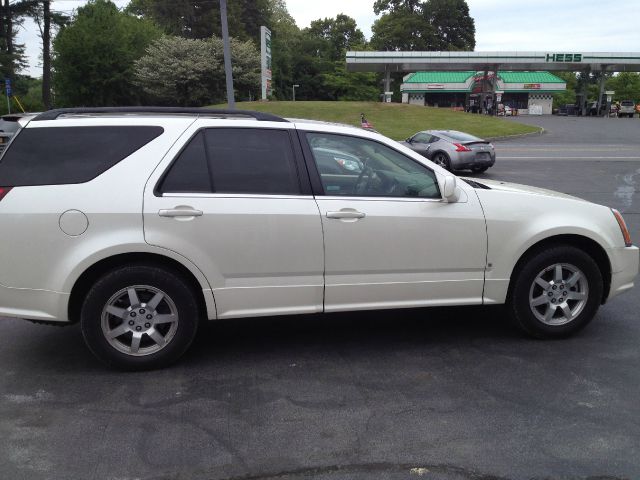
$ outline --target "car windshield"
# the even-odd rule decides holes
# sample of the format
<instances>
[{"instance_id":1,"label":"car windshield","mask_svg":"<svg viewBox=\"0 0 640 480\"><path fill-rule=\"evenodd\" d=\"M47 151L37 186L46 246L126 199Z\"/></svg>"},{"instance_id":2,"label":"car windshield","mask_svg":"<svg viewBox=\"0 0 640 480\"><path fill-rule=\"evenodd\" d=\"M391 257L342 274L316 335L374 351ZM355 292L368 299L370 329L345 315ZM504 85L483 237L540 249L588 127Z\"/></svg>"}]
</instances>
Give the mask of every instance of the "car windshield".
<instances>
[{"instance_id":1,"label":"car windshield","mask_svg":"<svg viewBox=\"0 0 640 480\"><path fill-rule=\"evenodd\" d=\"M632 106L635 104L631 101L622 101L621 104L623 106Z\"/></svg>"},{"instance_id":2,"label":"car windshield","mask_svg":"<svg viewBox=\"0 0 640 480\"><path fill-rule=\"evenodd\" d=\"M458 141L475 141L480 140L479 138L462 132L454 131L443 131L442 135L450 139Z\"/></svg>"}]
</instances>

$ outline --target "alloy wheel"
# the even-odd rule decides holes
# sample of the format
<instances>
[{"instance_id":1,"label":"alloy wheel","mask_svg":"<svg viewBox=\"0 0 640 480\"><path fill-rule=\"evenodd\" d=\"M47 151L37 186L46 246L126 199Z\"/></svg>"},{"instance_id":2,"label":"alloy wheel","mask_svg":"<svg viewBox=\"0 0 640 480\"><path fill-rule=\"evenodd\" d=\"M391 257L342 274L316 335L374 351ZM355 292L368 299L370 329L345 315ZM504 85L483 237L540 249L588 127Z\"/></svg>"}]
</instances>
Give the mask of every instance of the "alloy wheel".
<instances>
[{"instance_id":1,"label":"alloy wheel","mask_svg":"<svg viewBox=\"0 0 640 480\"><path fill-rule=\"evenodd\" d=\"M157 288L146 285L134 285L122 289L115 293L107 302L102 310L101 321L102 332L110 345L119 351L128 355L137 356L144 356L158 352L168 345L174 337L177 330L179 318L175 303L166 293Z\"/></svg>"},{"instance_id":2,"label":"alloy wheel","mask_svg":"<svg viewBox=\"0 0 640 480\"><path fill-rule=\"evenodd\" d=\"M547 325L555 326L567 324L575 319L584 309L588 300L589 287L586 275L574 265L563 263L556 263L542 270L534 279L529 292L529 305L532 312L539 321Z\"/></svg>"}]
</instances>

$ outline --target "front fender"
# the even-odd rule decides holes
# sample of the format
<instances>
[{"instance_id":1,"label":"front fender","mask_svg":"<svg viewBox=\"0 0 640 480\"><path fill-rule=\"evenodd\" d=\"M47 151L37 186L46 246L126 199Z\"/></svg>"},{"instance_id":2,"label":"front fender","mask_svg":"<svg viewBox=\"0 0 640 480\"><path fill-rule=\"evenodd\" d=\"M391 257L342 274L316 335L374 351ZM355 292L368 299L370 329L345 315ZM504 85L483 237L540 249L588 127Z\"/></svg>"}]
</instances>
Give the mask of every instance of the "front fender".
<instances>
[{"instance_id":1,"label":"front fender","mask_svg":"<svg viewBox=\"0 0 640 480\"><path fill-rule=\"evenodd\" d=\"M478 195L482 203L486 218L488 242L487 259L487 269L485 277L485 303L504 303L506 298L513 269L525 252L535 245L545 240L562 235L573 235L583 237L597 243L606 253L611 263L610 251L622 242L622 237L609 208L572 198L562 198L526 193L485 190L478 190Z\"/></svg>"}]
</instances>

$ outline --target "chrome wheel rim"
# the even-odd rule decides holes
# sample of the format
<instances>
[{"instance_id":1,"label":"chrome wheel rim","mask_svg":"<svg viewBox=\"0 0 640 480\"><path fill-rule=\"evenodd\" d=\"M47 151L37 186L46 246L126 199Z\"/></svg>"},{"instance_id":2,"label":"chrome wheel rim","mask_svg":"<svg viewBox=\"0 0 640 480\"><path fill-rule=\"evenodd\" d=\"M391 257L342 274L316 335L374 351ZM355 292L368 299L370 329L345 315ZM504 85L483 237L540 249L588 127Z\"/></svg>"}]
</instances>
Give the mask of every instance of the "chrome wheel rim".
<instances>
[{"instance_id":1,"label":"chrome wheel rim","mask_svg":"<svg viewBox=\"0 0 640 480\"><path fill-rule=\"evenodd\" d=\"M101 325L104 336L110 345L122 353L133 356L143 356L156 353L166 347L176 334L179 319L177 309L172 299L163 291L154 287L145 285L136 285L121 289L108 300L101 314Z\"/></svg>"},{"instance_id":2,"label":"chrome wheel rim","mask_svg":"<svg viewBox=\"0 0 640 480\"><path fill-rule=\"evenodd\" d=\"M585 307L588 299L588 281L583 272L574 265L563 263L557 263L546 268L537 274L531 286L529 294L529 303L531 311L538 320L547 325L553 326L564 325L574 320L582 311Z\"/></svg>"},{"instance_id":3,"label":"chrome wheel rim","mask_svg":"<svg viewBox=\"0 0 640 480\"><path fill-rule=\"evenodd\" d=\"M446 168L446 162L445 158L443 154L439 154L435 156L434 162L439 166Z\"/></svg>"}]
</instances>

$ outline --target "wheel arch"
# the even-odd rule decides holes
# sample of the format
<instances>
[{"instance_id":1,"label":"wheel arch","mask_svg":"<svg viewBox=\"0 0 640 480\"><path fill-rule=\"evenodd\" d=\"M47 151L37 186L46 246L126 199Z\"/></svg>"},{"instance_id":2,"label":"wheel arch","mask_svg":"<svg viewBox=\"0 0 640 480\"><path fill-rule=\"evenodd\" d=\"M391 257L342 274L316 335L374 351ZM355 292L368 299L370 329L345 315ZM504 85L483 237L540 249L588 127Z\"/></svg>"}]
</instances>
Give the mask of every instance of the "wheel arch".
<instances>
[{"instance_id":1,"label":"wheel arch","mask_svg":"<svg viewBox=\"0 0 640 480\"><path fill-rule=\"evenodd\" d=\"M605 249L596 241L586 236L575 234L560 234L542 239L532 245L520 256L513 269L510 276L507 298L511 297L515 277L526 262L534 255L538 252L552 246L561 245L569 245L581 249L590 256L597 264L602 276L603 282L603 296L600 302L604 304L609 295L611 283L611 263Z\"/></svg>"},{"instance_id":2,"label":"wheel arch","mask_svg":"<svg viewBox=\"0 0 640 480\"><path fill-rule=\"evenodd\" d=\"M190 270L178 261L169 257L157 253L141 252L132 252L113 255L102 259L89 266L76 280L71 290L68 305L68 318L70 323L77 323L80 318L80 310L82 306L82 302L90 288L101 275L120 266L135 264L153 265L169 269L180 275L190 286L198 300L198 305L201 315L211 317L202 286L198 280Z\"/></svg>"}]
</instances>

